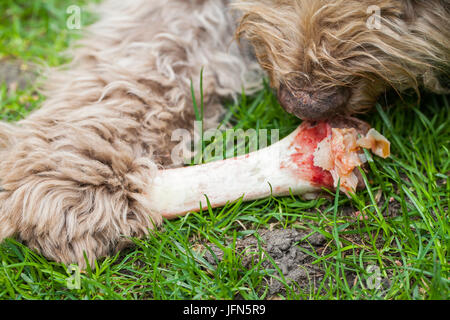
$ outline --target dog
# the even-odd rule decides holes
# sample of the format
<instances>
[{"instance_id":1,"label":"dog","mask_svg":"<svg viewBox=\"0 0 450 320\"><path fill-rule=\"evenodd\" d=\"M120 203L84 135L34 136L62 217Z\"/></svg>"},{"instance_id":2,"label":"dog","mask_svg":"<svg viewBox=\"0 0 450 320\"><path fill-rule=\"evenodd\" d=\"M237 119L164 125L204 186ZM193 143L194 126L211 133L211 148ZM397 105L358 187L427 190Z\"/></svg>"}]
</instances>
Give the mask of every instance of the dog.
<instances>
[{"instance_id":1,"label":"dog","mask_svg":"<svg viewBox=\"0 0 450 320\"><path fill-rule=\"evenodd\" d=\"M0 122L0 241L15 235L33 249L55 261L83 266L96 260L131 244L130 237L143 237L162 223L162 218L154 212L146 192L157 170L171 164L170 151L174 146L170 133L177 128L191 128L195 117L190 86L198 98L201 93L197 85L202 73L206 128L216 126L223 112L223 98L236 98L242 91L253 92L260 88L262 77L266 74L284 109L302 119L321 120L335 115L361 113L373 106L379 95L391 88L399 92L424 87L438 93L449 93L450 30L446 27L450 16L449 1L339 0L334 1L316 0L137 0L131 1L105 0L98 8L100 20L85 30L85 36L70 52L74 60L68 65L54 70L48 75L44 89L47 99L41 108L15 124ZM379 28L371 28L367 22L378 17ZM368 8L372 6L380 12L374 18Z\"/></svg>"}]
</instances>

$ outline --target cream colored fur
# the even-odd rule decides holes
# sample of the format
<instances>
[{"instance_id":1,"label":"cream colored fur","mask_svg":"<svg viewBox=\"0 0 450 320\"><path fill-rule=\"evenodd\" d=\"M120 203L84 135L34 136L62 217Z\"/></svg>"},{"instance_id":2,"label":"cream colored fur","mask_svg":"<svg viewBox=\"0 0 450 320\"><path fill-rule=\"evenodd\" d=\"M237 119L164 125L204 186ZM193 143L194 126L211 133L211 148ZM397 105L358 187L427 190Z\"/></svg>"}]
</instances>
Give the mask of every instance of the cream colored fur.
<instances>
[{"instance_id":1,"label":"cream colored fur","mask_svg":"<svg viewBox=\"0 0 450 320\"><path fill-rule=\"evenodd\" d=\"M191 80L199 97L200 70L204 68L204 100L206 105L207 127L215 126L222 113L221 98L234 98L244 87L248 90L256 89L259 69L243 42L240 47L233 41L238 13L230 14L228 0L106 0L97 10L101 15L100 20L86 30L84 39L70 50L74 62L50 73L44 89L48 98L41 108L16 124L0 123L0 241L7 237L17 236L32 248L56 261L84 264L83 251L89 262L115 251L130 243L129 237L142 237L162 222L161 217L152 211L146 192L157 169L170 164L171 134L175 128L192 128L194 117L190 88ZM259 62L267 72L275 91L283 84L292 89L307 86L313 90L324 90L332 86L346 86L352 89L346 110L357 111L372 106L379 94L391 86L400 91L410 87L416 89L422 84L436 91L445 92L438 80L438 73L448 75L449 56L448 1L335 0L236 0L234 6L244 14L237 33L252 42ZM371 31L366 29L367 5L380 5L383 17L383 29Z\"/></svg>"}]
</instances>

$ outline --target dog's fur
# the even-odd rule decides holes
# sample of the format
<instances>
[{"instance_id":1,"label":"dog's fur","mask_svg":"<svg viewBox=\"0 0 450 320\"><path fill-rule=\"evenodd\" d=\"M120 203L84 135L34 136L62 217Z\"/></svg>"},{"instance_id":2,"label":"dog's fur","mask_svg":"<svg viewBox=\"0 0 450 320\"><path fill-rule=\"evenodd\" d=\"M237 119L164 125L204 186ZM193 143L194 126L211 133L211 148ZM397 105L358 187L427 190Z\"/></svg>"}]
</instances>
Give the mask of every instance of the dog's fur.
<instances>
[{"instance_id":1,"label":"dog's fur","mask_svg":"<svg viewBox=\"0 0 450 320\"><path fill-rule=\"evenodd\" d=\"M101 19L89 28L80 46L71 50L74 60L67 68L53 71L48 78L45 91L48 98L42 107L17 124L0 123L0 240L15 235L49 258L66 263L76 262L84 266L83 251L90 263L96 258L107 255L129 243L129 237L142 237L161 222L161 217L153 212L146 193L153 175L159 167L170 164L171 134L175 128L191 128L194 117L190 85L199 83L200 72L203 66L203 93L207 111L207 126L214 126L222 113L221 98L234 97L244 88L249 91L256 89L261 70L244 43L239 46L233 39L235 32L253 44L255 54L263 69L267 71L273 88L278 91L281 104L289 111L303 118L322 118L324 108L330 115L331 106L324 106L326 98L340 107L332 112L355 112L372 106L378 95L390 87L400 91L409 88L417 89L421 84L437 92L445 92L447 88L438 79L448 77L449 56L448 1L340 0L259 0L237 1L232 5L242 14L239 26L227 0L107 0L99 8ZM382 17L380 30L367 30L367 7L373 4L380 5ZM201 95L196 84L196 96Z\"/></svg>"}]
</instances>

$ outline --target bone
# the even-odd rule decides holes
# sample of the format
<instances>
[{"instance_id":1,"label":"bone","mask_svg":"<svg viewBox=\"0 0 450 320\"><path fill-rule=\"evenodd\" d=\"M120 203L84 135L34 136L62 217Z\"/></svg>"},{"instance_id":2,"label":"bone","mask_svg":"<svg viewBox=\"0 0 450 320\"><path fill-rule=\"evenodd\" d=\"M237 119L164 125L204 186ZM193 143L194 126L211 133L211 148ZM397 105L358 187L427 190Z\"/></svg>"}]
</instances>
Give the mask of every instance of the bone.
<instances>
[{"instance_id":1,"label":"bone","mask_svg":"<svg viewBox=\"0 0 450 320\"><path fill-rule=\"evenodd\" d=\"M155 175L148 193L150 199L154 205L153 210L169 220L189 213L207 209L208 205L207 198L212 208L219 207L242 197L244 201L259 199L270 196L303 195L319 192L323 186L332 190L336 183L330 172L314 165L314 153L319 143L331 135L332 127L329 123L323 122L314 123L304 122L298 128L287 137L268 147L246 155L228 159L195 166L161 170Z\"/></svg>"}]
</instances>

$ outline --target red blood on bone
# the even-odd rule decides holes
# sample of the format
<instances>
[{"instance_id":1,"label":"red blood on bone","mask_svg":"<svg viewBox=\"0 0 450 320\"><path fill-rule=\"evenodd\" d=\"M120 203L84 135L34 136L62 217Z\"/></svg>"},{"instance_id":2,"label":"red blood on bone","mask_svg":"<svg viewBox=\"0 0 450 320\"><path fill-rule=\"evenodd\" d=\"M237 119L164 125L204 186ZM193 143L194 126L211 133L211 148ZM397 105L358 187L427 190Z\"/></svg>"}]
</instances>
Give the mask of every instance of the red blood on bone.
<instances>
[{"instance_id":1,"label":"red blood on bone","mask_svg":"<svg viewBox=\"0 0 450 320\"><path fill-rule=\"evenodd\" d=\"M329 124L325 122L309 123L311 122L303 122L297 135L294 140L293 145L296 152L291 155L291 160L297 167L296 174L301 178L310 181L313 185L328 187L333 187L333 179L331 173L320 168L314 165L314 156L313 154L320 142L331 134L331 128Z\"/></svg>"}]
</instances>

